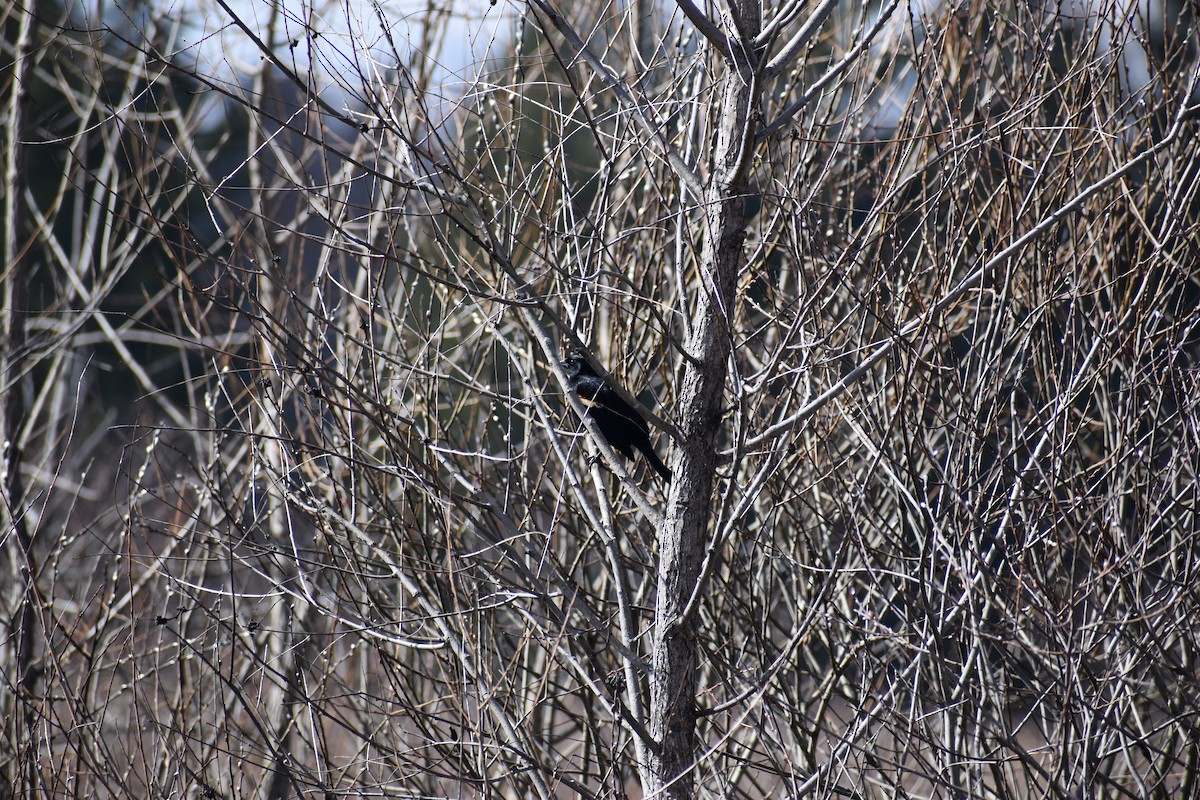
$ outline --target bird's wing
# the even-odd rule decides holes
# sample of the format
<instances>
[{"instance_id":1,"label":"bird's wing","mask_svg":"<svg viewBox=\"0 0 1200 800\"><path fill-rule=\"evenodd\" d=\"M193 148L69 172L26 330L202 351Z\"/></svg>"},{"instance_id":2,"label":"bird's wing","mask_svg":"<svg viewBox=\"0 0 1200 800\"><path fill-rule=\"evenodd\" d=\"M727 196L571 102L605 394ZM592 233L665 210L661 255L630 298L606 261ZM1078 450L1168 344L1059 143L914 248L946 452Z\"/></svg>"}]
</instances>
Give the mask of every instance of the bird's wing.
<instances>
[{"instance_id":1,"label":"bird's wing","mask_svg":"<svg viewBox=\"0 0 1200 800\"><path fill-rule=\"evenodd\" d=\"M602 386L597 394L595 402L615 414L627 419L635 425L639 430L648 435L649 429L647 422L640 414L614 391L606 386Z\"/></svg>"}]
</instances>

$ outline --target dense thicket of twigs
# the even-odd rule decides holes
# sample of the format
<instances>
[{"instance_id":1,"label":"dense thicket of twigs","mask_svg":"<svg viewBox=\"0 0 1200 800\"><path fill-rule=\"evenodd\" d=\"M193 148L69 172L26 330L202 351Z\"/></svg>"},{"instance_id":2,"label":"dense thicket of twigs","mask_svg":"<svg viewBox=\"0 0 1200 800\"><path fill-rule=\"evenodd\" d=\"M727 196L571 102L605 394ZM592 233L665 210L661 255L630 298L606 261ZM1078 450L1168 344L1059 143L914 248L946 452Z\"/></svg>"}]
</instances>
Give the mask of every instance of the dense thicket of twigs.
<instances>
[{"instance_id":1,"label":"dense thicket of twigs","mask_svg":"<svg viewBox=\"0 0 1200 800\"><path fill-rule=\"evenodd\" d=\"M657 540L667 492L640 463L613 462L572 415L556 358L582 345L646 406L660 453L675 449L673 411L699 297L715 289L698 255L707 229L701 195L725 82L746 79L678 10L542 2L468 17L467 29L493 49L469 82L450 81L430 55L463 34L449 14L428 16L416 45L386 32L368 46L311 17L223 17L270 57L245 81L172 58L169 21L88 37L43 17L28 72L5 72L5 108L19 74L31 95L24 138L3 140L32 166L5 175L17 197L4 276L29 290L5 295L5 521L0 653L4 720L0 796L185 797L638 797L651 755L647 662L655 621ZM734 306L726 310L731 349L704 566L690 606L699 655L694 792L716 797L1188 797L1200 779L1200 311L1200 57L1191 6L1054 5L978 1L836 9L802 48L788 46L826 4L764 7L744 242Z\"/></svg>"}]
</instances>

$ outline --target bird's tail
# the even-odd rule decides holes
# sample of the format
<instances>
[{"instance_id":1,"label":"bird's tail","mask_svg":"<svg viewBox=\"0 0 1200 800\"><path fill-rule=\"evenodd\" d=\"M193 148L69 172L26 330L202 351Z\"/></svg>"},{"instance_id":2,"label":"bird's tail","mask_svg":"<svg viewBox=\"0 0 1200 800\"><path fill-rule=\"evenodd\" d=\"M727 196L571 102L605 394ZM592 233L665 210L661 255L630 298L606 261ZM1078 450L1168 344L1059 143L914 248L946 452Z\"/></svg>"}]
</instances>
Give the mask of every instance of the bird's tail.
<instances>
[{"instance_id":1,"label":"bird's tail","mask_svg":"<svg viewBox=\"0 0 1200 800\"><path fill-rule=\"evenodd\" d=\"M670 469L665 464L651 446L646 447L640 448L652 467L666 483L670 483L672 478L672 474Z\"/></svg>"}]
</instances>

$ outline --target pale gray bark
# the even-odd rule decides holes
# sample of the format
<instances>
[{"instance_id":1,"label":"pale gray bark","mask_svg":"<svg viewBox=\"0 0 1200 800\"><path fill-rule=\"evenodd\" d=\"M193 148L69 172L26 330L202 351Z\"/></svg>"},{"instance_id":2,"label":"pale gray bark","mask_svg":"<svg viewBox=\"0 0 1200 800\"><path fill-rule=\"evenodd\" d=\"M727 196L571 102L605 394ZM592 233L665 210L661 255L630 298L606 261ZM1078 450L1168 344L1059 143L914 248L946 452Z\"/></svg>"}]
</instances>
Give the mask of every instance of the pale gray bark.
<instances>
[{"instance_id":1,"label":"pale gray bark","mask_svg":"<svg viewBox=\"0 0 1200 800\"><path fill-rule=\"evenodd\" d=\"M4 141L4 189L2 229L3 243L0 253L0 493L0 540L4 553L3 570L6 574L0 608L0 668L8 685L0 694L0 709L6 742L0 793L31 797L35 785L37 750L33 733L38 678L37 673L36 597L33 589L38 571L27 514L26 495L22 476L23 456L20 431L25 413L23 391L26 384L26 301L29 273L22 235L23 199L26 188L25 149L29 80L32 73L36 6L16 10L18 32L12 66L0 96L6 97Z\"/></svg>"},{"instance_id":2,"label":"pale gray bark","mask_svg":"<svg viewBox=\"0 0 1200 800\"><path fill-rule=\"evenodd\" d=\"M749 49L760 24L757 3L752 0L734 5L740 23L731 38L737 41L725 75L720 105L715 114L716 135L704 197L706 226L701 257L702 288L694 299L693 327L686 343L674 415L682 435L671 464L674 474L665 522L660 533L654 642L650 668L651 730L658 746L652 757L653 790L668 798L692 797L692 770L700 746L696 737L698 656L694 614L688 602L700 587L702 558L712 529L712 499L728 367L738 272L744 261L745 209L743 178L750 155L758 109L758 62Z\"/></svg>"}]
</instances>

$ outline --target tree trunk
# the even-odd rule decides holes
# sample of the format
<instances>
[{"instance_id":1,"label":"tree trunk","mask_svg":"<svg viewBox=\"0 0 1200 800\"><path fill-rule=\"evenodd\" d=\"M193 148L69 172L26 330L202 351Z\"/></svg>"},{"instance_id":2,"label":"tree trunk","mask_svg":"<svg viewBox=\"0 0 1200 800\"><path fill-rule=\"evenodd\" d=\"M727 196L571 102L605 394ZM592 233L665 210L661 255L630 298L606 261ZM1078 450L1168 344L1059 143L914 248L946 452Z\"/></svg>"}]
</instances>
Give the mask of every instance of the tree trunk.
<instances>
[{"instance_id":1,"label":"tree trunk","mask_svg":"<svg viewBox=\"0 0 1200 800\"><path fill-rule=\"evenodd\" d=\"M0 267L0 454L0 538L6 541L4 570L8 573L0 613L7 624L0 632L0 665L12 690L0 706L0 715L4 718L7 758L0 795L30 796L36 783L36 737L33 732L38 678L33 583L38 579L31 533L25 520L25 494L21 472L23 458L20 437L24 419L25 327L28 263L20 237L21 205L25 191L24 147L29 76L32 72L36 8L18 12L19 27L7 93L6 128L4 158L3 240Z\"/></svg>"},{"instance_id":2,"label":"tree trunk","mask_svg":"<svg viewBox=\"0 0 1200 800\"><path fill-rule=\"evenodd\" d=\"M738 54L739 66L728 73L717 118L717 138L704 199L707 213L694 325L685 347L688 360L683 369L676 414L682 436L671 465L675 475L670 494L666 521L660 538L655 638L651 662L651 733L660 747L652 757L652 772L658 784L647 789L669 799L692 797L691 769L698 754L696 731L697 655L694 612L688 610L688 602L697 587L709 524L717 442L730 350L730 334L737 279L745 236L745 204L742 183L753 135L757 84L753 68ZM742 10L743 34L749 39L759 27L755 7L747 3Z\"/></svg>"}]
</instances>

